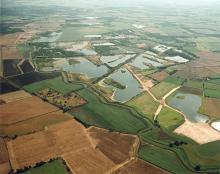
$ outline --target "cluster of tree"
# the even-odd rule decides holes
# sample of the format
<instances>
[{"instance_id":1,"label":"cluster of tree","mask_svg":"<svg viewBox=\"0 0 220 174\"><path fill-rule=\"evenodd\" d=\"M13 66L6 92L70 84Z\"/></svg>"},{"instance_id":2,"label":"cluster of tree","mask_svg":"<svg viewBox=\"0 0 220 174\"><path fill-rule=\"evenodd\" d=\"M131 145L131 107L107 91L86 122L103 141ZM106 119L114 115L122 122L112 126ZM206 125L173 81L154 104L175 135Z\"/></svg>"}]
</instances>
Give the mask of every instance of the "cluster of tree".
<instances>
[{"instance_id":1,"label":"cluster of tree","mask_svg":"<svg viewBox=\"0 0 220 174\"><path fill-rule=\"evenodd\" d=\"M84 56L84 54L79 52L71 51L65 51L64 49L58 48L53 48L43 47L45 48L40 47L39 49L38 47L38 50L33 52L33 57L36 58L56 58L67 57L71 57Z\"/></svg>"},{"instance_id":2,"label":"cluster of tree","mask_svg":"<svg viewBox=\"0 0 220 174\"><path fill-rule=\"evenodd\" d=\"M178 140L174 141L174 142L169 144L169 147L173 147L176 146L179 147L177 146L187 145L187 142L181 141L182 140L179 141Z\"/></svg>"},{"instance_id":3,"label":"cluster of tree","mask_svg":"<svg viewBox=\"0 0 220 174\"><path fill-rule=\"evenodd\" d=\"M153 123L155 127L156 127L160 128L161 126L159 124L158 120L154 120L154 123Z\"/></svg>"},{"instance_id":4,"label":"cluster of tree","mask_svg":"<svg viewBox=\"0 0 220 174\"><path fill-rule=\"evenodd\" d=\"M53 158L51 159L47 162L42 161L37 163L33 166L26 166L20 169L15 170L15 171L11 169L12 170L8 173L10 174L18 174L26 172L32 168L36 168L41 166L47 163L50 163L54 161L60 159L58 158Z\"/></svg>"}]
</instances>

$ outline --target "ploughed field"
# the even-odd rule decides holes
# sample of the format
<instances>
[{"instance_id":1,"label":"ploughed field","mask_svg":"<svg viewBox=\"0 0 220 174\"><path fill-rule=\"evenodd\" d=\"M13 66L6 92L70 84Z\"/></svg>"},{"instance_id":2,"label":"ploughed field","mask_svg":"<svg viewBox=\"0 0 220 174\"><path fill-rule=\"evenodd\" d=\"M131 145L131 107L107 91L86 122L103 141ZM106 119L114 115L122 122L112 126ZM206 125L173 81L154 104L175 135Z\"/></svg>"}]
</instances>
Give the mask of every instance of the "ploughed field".
<instances>
[{"instance_id":1,"label":"ploughed field","mask_svg":"<svg viewBox=\"0 0 220 174\"><path fill-rule=\"evenodd\" d=\"M60 124L56 124L51 126L46 127L45 130L33 134L21 136L15 139L8 142L7 145L9 151L9 155L13 170L14 169L22 168L25 166L32 166L36 163L42 161L47 161L52 158L57 157L61 157L64 159L71 170L77 173L87 173L92 171L94 173L101 173L109 171L118 164L120 164L134 155L134 149L137 148L137 138L132 136L109 132L109 131L96 128L91 128L87 130L81 125L74 120L70 120ZM83 165L87 164L86 167Z\"/></svg>"}]
</instances>

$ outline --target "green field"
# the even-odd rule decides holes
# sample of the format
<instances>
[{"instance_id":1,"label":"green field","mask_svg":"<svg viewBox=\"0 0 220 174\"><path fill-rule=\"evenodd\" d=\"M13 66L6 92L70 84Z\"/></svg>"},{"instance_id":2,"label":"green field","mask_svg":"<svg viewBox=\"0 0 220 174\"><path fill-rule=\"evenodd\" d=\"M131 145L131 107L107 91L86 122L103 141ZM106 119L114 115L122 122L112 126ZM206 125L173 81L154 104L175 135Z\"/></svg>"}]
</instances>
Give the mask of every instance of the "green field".
<instances>
[{"instance_id":1,"label":"green field","mask_svg":"<svg viewBox=\"0 0 220 174\"><path fill-rule=\"evenodd\" d=\"M177 156L178 155L182 162L184 162L188 167L192 169L197 165L201 166L201 170L215 170L220 167L219 161L220 159L220 148L219 150L220 141L213 142L201 145L200 145L196 143L190 139L164 130L159 128L155 128L153 129L145 132L141 134L141 136L142 140L157 146L159 146L158 149L161 149L161 151L167 151L169 150L175 152ZM180 145L178 146L174 145L174 142L185 142L188 144ZM170 147L170 145L171 144L174 146Z\"/></svg>"},{"instance_id":2,"label":"green field","mask_svg":"<svg viewBox=\"0 0 220 174\"><path fill-rule=\"evenodd\" d=\"M173 173L184 174L188 174L192 173L183 166L178 158L174 152L151 145L144 145L146 146L142 146L139 150L139 152L138 154L140 158L163 168Z\"/></svg>"},{"instance_id":3,"label":"green field","mask_svg":"<svg viewBox=\"0 0 220 174\"><path fill-rule=\"evenodd\" d=\"M182 85L189 87L198 89L202 89L203 87L203 82L198 80L188 80Z\"/></svg>"},{"instance_id":4,"label":"green field","mask_svg":"<svg viewBox=\"0 0 220 174\"><path fill-rule=\"evenodd\" d=\"M170 76L163 81L152 88L151 92L155 95L157 99L162 99L163 97L164 96L174 88L181 85L182 84L184 80L183 79L171 76Z\"/></svg>"},{"instance_id":5,"label":"green field","mask_svg":"<svg viewBox=\"0 0 220 174\"><path fill-rule=\"evenodd\" d=\"M84 123L90 125L96 125L96 126L105 128L118 131L132 133L136 133L140 130L146 127L146 121L143 120L140 115L139 115L134 111L124 106L116 104L106 103L102 97L97 95L90 89L84 89L77 92L80 96L86 100L87 100L88 104L84 105L81 107L76 108L70 111L71 114Z\"/></svg>"},{"instance_id":6,"label":"green field","mask_svg":"<svg viewBox=\"0 0 220 174\"><path fill-rule=\"evenodd\" d=\"M163 108L160 113L157 117L157 119L159 123L160 126L170 131L173 131L174 130L180 125L184 122L184 117L180 114L179 113L172 110L168 108L164 107Z\"/></svg>"},{"instance_id":7,"label":"green field","mask_svg":"<svg viewBox=\"0 0 220 174\"><path fill-rule=\"evenodd\" d=\"M186 146L182 147L185 151L192 164L197 165L197 164L201 165L201 169L203 169L220 168L220 162L219 164L220 158L220 141L214 141L216 142L212 142L205 144L200 145L196 144L190 144Z\"/></svg>"},{"instance_id":8,"label":"green field","mask_svg":"<svg viewBox=\"0 0 220 174\"><path fill-rule=\"evenodd\" d=\"M153 87L151 91L155 96L157 99L162 99L163 97L164 96L174 88L178 86L178 85L170 83L164 81L158 84L154 87Z\"/></svg>"},{"instance_id":9,"label":"green field","mask_svg":"<svg viewBox=\"0 0 220 174\"><path fill-rule=\"evenodd\" d=\"M218 79L213 79L206 82L211 83L215 84L220 85L220 78L216 78Z\"/></svg>"},{"instance_id":10,"label":"green field","mask_svg":"<svg viewBox=\"0 0 220 174\"><path fill-rule=\"evenodd\" d=\"M66 94L73 91L77 90L83 87L82 85L78 84L64 83L61 77L58 77L53 79L47 80L46 80L38 82L28 85L24 86L23 88L29 92L32 93L34 93L41 90L46 88L50 88L59 92Z\"/></svg>"},{"instance_id":11,"label":"green field","mask_svg":"<svg viewBox=\"0 0 220 174\"><path fill-rule=\"evenodd\" d=\"M23 173L24 174L68 174L66 167L64 166L60 160L55 160L55 161L48 163L45 164L39 167L33 168L28 171Z\"/></svg>"},{"instance_id":12,"label":"green field","mask_svg":"<svg viewBox=\"0 0 220 174\"><path fill-rule=\"evenodd\" d=\"M205 88L204 93L206 97L216 98L220 99L220 90L219 90L206 89Z\"/></svg>"},{"instance_id":13,"label":"green field","mask_svg":"<svg viewBox=\"0 0 220 174\"><path fill-rule=\"evenodd\" d=\"M127 105L132 107L134 108L140 113L150 119L153 120L154 114L156 111L159 105L158 103L154 101L152 97L146 92L144 92L140 94L135 97L126 103Z\"/></svg>"}]
</instances>

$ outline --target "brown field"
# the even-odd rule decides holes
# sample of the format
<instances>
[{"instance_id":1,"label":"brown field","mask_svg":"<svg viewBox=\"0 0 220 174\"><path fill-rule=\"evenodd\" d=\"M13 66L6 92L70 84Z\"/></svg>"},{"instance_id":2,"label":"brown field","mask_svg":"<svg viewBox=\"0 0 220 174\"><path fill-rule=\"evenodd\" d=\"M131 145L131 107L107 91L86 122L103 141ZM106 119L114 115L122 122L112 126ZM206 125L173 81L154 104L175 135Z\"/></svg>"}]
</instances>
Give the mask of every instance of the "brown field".
<instances>
[{"instance_id":1,"label":"brown field","mask_svg":"<svg viewBox=\"0 0 220 174\"><path fill-rule=\"evenodd\" d=\"M28 135L21 136L15 139L8 142L7 145L9 153L11 164L13 169L23 168L25 166L29 166L41 161L47 161L52 158L65 155L65 154L69 154L73 152L79 151L85 148L87 148L91 145L86 133L86 131L84 127L74 120L70 120L59 124L53 125L48 127L43 131Z\"/></svg>"},{"instance_id":2,"label":"brown field","mask_svg":"<svg viewBox=\"0 0 220 174\"><path fill-rule=\"evenodd\" d=\"M21 100L0 105L0 117L1 123L2 125L6 124L10 124L28 119L48 113L58 110L57 108L52 105L42 101L42 100L37 97L33 97L26 98Z\"/></svg>"},{"instance_id":3,"label":"brown field","mask_svg":"<svg viewBox=\"0 0 220 174\"><path fill-rule=\"evenodd\" d=\"M67 114L65 114L61 111L57 111L37 117L36 117L13 124L4 126L4 125L0 126L0 136L7 136L12 137L16 135L23 135L27 134L44 130L45 127L50 125L66 121L72 119L72 116L70 116Z\"/></svg>"},{"instance_id":4,"label":"brown field","mask_svg":"<svg viewBox=\"0 0 220 174\"><path fill-rule=\"evenodd\" d=\"M160 81L158 82L162 81L169 76L169 74L163 71L159 72L157 72L150 75L148 76L154 79L155 80Z\"/></svg>"},{"instance_id":5,"label":"brown field","mask_svg":"<svg viewBox=\"0 0 220 174\"><path fill-rule=\"evenodd\" d=\"M74 153L67 154L63 156L64 160L65 160L72 171L76 174L101 174L106 173L112 169L115 165L112 161L105 156L99 149L94 149L90 147L91 148L86 148L79 151L77 151Z\"/></svg>"},{"instance_id":6,"label":"brown field","mask_svg":"<svg viewBox=\"0 0 220 174\"><path fill-rule=\"evenodd\" d=\"M6 102L7 103L12 102L26 98L31 97L32 97L30 94L22 90L18 91L17 91L4 94L0 95L0 100L2 100Z\"/></svg>"},{"instance_id":7,"label":"brown field","mask_svg":"<svg viewBox=\"0 0 220 174\"><path fill-rule=\"evenodd\" d=\"M219 58L220 54L218 53L206 52L202 51L197 53L197 55L201 58L187 63L186 64L177 66L179 71L175 74L176 76L184 78L203 78L211 76L219 75L220 73L220 65Z\"/></svg>"},{"instance_id":8,"label":"brown field","mask_svg":"<svg viewBox=\"0 0 220 174\"><path fill-rule=\"evenodd\" d=\"M201 113L209 116L215 118L219 119L220 117L220 101L219 99L211 98L204 98L203 101L202 105L200 109L200 111Z\"/></svg>"},{"instance_id":9,"label":"brown field","mask_svg":"<svg viewBox=\"0 0 220 174\"><path fill-rule=\"evenodd\" d=\"M8 154L7 148L5 142L3 138L0 138L0 173L3 174L8 174L8 173L10 170L11 169L10 166Z\"/></svg>"},{"instance_id":10,"label":"brown field","mask_svg":"<svg viewBox=\"0 0 220 174\"><path fill-rule=\"evenodd\" d=\"M68 110L72 108L73 107L82 105L86 103L86 101L81 97L75 93L73 92L67 95L63 95L63 94L51 89L47 88L37 92L37 94L38 96L59 107L63 108L64 110L66 109Z\"/></svg>"},{"instance_id":11,"label":"brown field","mask_svg":"<svg viewBox=\"0 0 220 174\"><path fill-rule=\"evenodd\" d=\"M8 47L2 47L1 54L3 60L6 59L22 59L21 55L16 47L12 47L10 46Z\"/></svg>"},{"instance_id":12,"label":"brown field","mask_svg":"<svg viewBox=\"0 0 220 174\"><path fill-rule=\"evenodd\" d=\"M11 163L13 169L17 169L22 168L25 166L32 166L38 162L43 161L47 161L52 158L57 157L62 157L66 161L72 172L82 174L92 173L101 174L107 172L112 171L116 169L119 164L129 160L135 156L135 152L138 146L138 140L135 136L126 135L98 128L90 128L87 130L79 123L73 119L65 122L46 127L43 131L27 135L21 136L15 139L8 142L7 143L8 150Z\"/></svg>"},{"instance_id":13,"label":"brown field","mask_svg":"<svg viewBox=\"0 0 220 174\"><path fill-rule=\"evenodd\" d=\"M7 103L5 101L0 99L0 105L3 104Z\"/></svg>"},{"instance_id":14,"label":"brown field","mask_svg":"<svg viewBox=\"0 0 220 174\"><path fill-rule=\"evenodd\" d=\"M165 174L169 173L157 167L150 164L139 159L135 159L133 160L129 163L124 166L115 172L113 173L116 174Z\"/></svg>"},{"instance_id":15,"label":"brown field","mask_svg":"<svg viewBox=\"0 0 220 174\"><path fill-rule=\"evenodd\" d=\"M95 143L96 147L98 147L101 152L102 152L110 159L115 163L117 164L121 163L125 161L134 155L136 150L137 144L138 142L136 137L134 136L123 134L116 132L110 132L107 130L94 127L92 127L88 129L88 133Z\"/></svg>"},{"instance_id":16,"label":"brown field","mask_svg":"<svg viewBox=\"0 0 220 174\"><path fill-rule=\"evenodd\" d=\"M0 36L0 45L12 46L16 46L16 41L19 36L21 33L16 33L12 34L4 35Z\"/></svg>"}]
</instances>

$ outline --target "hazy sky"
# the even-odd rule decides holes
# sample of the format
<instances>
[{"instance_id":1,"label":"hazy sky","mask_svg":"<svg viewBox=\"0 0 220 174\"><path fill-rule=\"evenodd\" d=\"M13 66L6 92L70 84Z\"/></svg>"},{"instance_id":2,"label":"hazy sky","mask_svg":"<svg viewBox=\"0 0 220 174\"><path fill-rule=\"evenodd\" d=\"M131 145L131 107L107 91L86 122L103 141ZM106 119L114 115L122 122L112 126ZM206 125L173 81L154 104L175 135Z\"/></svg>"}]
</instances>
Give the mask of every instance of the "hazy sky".
<instances>
[{"instance_id":1,"label":"hazy sky","mask_svg":"<svg viewBox=\"0 0 220 174\"><path fill-rule=\"evenodd\" d=\"M25 1L25 4L30 4L30 3L34 4L43 5L50 4L54 4L62 6L71 6L75 7L82 6L93 7L105 6L109 7L114 6L120 6L124 7L131 6L129 7L136 6L142 6L161 5L162 7L175 6L175 5L180 6L191 6L195 7L204 6L219 6L220 8L220 0L32 0L34 1L27 0L13 0L13 2L17 2L18 3L23 1L24 2ZM1 2L5 2L2 4L4 4L11 0L1 0Z\"/></svg>"}]
</instances>

